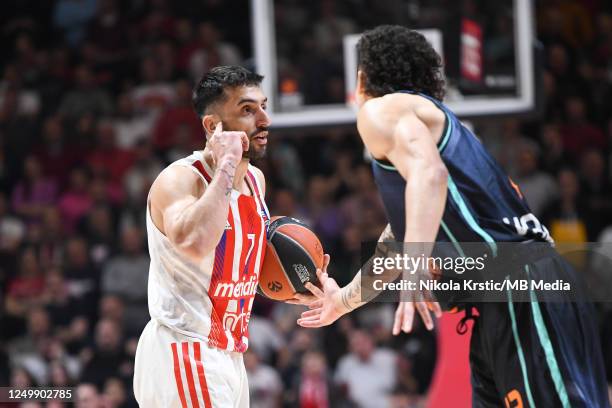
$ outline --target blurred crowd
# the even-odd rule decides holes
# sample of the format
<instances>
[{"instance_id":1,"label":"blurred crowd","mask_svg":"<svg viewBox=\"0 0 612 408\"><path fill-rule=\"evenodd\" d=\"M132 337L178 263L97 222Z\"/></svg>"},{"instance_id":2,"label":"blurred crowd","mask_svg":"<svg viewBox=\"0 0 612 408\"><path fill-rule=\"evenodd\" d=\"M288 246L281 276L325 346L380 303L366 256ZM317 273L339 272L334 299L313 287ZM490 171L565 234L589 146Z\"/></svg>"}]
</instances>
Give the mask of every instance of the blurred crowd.
<instances>
[{"instance_id":1,"label":"blurred crowd","mask_svg":"<svg viewBox=\"0 0 612 408\"><path fill-rule=\"evenodd\" d=\"M167 164L204 146L204 134L191 106L191 85L210 67L227 64L251 64L249 3L214 0L172 3L166 0L12 0L3 2L0 69L0 386L75 386L80 407L134 407L131 387L134 354L139 334L148 320L146 292L149 261L146 247L145 206L150 183ZM473 121L478 134L520 187L534 211L558 242L612 242L612 9L599 0L537 0L538 37L544 45L544 104L540 118ZM436 360L435 336L418 325L413 335L394 338L389 334L394 305L381 304L369 306L323 330L306 330L295 326L301 308L258 298L250 325L251 346L245 357L253 407L301 406L305 408L371 406L416 407L423 404ZM267 158L258 163L267 178L267 202L273 214L299 217L314 228L332 259L330 273L345 285L359 268L361 242L377 239L387 221L355 128L340 127L307 131L308 135L271 131ZM293 30L278 47L308 55L309 49L322 59L341 44L342 36L357 29L346 17L335 15L334 2L278 1L277 19ZM371 23L396 22L388 11L398 6L433 20L437 17L416 1L351 0L352 10L373 10ZM332 78L322 89L304 80L327 74L313 71L286 86L300 86L309 102L343 100L343 84ZM610 383L612 379L612 313L600 304L602 339ZM280 63L280 79L300 69L299 54ZM430 2L443 11L445 1ZM323 70L326 64L309 64Z\"/></svg>"}]
</instances>

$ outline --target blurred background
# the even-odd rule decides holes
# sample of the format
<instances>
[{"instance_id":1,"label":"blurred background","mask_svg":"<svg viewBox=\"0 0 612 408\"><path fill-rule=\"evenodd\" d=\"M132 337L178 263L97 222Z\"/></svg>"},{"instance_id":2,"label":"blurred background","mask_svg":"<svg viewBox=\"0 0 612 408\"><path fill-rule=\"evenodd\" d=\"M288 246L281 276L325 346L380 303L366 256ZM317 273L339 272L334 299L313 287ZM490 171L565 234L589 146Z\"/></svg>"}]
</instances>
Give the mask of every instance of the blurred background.
<instances>
[{"instance_id":1,"label":"blurred background","mask_svg":"<svg viewBox=\"0 0 612 408\"><path fill-rule=\"evenodd\" d=\"M149 261L146 247L145 206L149 185L167 164L204 146L204 134L191 106L191 87L205 71L216 65L241 64L256 70L251 6L248 1L88 0L4 0L0 22L0 386L77 386L80 407L135 407L131 387L134 353L140 332L148 320L146 292ZM531 207L559 242L612 242L612 3L601 0L536 0L532 7L540 52L533 68L541 102L519 115L490 116L485 112L469 119L485 145L519 185ZM277 27L275 83L276 111L296 111L307 105L344 104L347 98L342 50L343 37L383 23L398 23L398 10L420 28L442 28L450 98L456 100L476 94L483 97L514 93L521 80L515 76L515 13L510 0L502 7L483 0L382 0L318 1L276 0L271 19L253 23ZM415 333L394 338L389 334L395 305L373 304L322 330L299 329L294 322L302 309L258 298L250 325L250 348L245 357L253 407L367 407L372 406L423 407L436 363L436 337L418 324ZM286 123L270 132L268 157L257 164L267 177L267 202L272 214L296 216L311 225L332 257L329 273L345 285L359 269L361 242L376 239L387 222L354 124L299 127ZM612 384L612 305L597 304L608 377ZM482 41L480 71L463 70L467 51L457 39L467 30ZM68 406L49 402L48 407Z\"/></svg>"}]
</instances>

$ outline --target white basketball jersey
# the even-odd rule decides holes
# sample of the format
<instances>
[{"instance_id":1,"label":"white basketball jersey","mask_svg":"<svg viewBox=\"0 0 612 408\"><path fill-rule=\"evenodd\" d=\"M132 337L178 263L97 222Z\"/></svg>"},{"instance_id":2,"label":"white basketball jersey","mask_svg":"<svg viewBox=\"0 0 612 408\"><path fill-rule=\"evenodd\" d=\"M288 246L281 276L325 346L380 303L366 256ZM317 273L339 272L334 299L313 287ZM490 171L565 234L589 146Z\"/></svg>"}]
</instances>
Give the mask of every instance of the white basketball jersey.
<instances>
[{"instance_id":1,"label":"white basketball jersey","mask_svg":"<svg viewBox=\"0 0 612 408\"><path fill-rule=\"evenodd\" d=\"M261 194L261 188L250 164L246 179L254 195L248 196L232 189L225 230L216 248L208 254L197 264L178 252L169 240L154 224L147 204L146 218L149 250L151 260L148 287L148 302L150 315L153 319L177 332L206 341L209 346L231 351L244 352L248 346L248 324L266 246L266 227L269 222L269 213ZM203 158L202 152L195 152L191 155L175 162L169 166L185 166L191 168L207 186L214 174Z\"/></svg>"}]
</instances>

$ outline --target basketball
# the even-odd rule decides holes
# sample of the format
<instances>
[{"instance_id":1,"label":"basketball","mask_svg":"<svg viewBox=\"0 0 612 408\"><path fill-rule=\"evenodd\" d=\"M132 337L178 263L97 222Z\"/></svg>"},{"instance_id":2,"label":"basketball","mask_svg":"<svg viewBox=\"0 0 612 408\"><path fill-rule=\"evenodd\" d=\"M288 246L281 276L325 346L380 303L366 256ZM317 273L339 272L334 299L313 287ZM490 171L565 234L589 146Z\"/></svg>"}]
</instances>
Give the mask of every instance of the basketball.
<instances>
[{"instance_id":1,"label":"basketball","mask_svg":"<svg viewBox=\"0 0 612 408\"><path fill-rule=\"evenodd\" d=\"M259 294L274 300L283 301L293 298L296 293L310 293L304 285L309 281L320 287L316 272L317 268L322 268L324 260L324 252L318 237L303 222L291 217L282 216L272 218L269 226L266 251L259 279Z\"/></svg>"}]
</instances>

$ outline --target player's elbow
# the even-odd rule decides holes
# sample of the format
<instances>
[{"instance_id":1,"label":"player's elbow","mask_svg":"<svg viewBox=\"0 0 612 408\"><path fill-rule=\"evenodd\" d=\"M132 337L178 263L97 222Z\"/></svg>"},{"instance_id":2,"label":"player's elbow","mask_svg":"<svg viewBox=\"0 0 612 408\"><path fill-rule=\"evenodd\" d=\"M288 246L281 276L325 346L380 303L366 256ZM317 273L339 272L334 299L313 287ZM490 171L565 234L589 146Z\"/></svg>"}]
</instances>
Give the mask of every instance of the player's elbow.
<instances>
[{"instance_id":1,"label":"player's elbow","mask_svg":"<svg viewBox=\"0 0 612 408\"><path fill-rule=\"evenodd\" d=\"M187 233L187 232L176 231L168 237L178 251L192 259L200 259L211 250L211 245L208 245L208 239L196 233L192 232Z\"/></svg>"},{"instance_id":2,"label":"player's elbow","mask_svg":"<svg viewBox=\"0 0 612 408\"><path fill-rule=\"evenodd\" d=\"M428 184L440 187L446 188L449 174L447 169L445 165L441 162L437 162L430 165L424 173L424 178Z\"/></svg>"}]
</instances>

